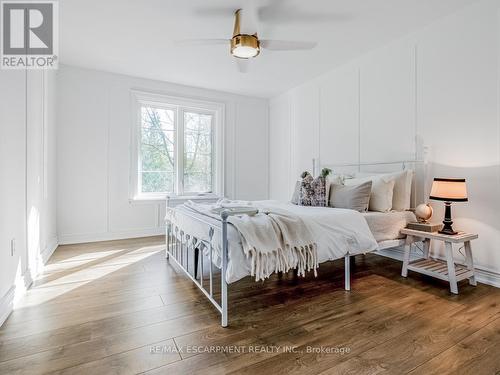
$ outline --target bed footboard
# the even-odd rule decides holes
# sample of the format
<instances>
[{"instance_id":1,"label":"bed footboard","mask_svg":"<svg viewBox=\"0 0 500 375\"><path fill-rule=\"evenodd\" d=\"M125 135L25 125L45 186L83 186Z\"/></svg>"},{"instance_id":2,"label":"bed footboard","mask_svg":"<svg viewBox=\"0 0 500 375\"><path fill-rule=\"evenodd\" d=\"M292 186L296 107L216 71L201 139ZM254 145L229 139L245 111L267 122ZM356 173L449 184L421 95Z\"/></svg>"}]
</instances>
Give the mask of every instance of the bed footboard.
<instances>
[{"instance_id":1,"label":"bed footboard","mask_svg":"<svg viewBox=\"0 0 500 375\"><path fill-rule=\"evenodd\" d=\"M228 327L228 285L226 281L226 275L228 260L227 219L229 215L228 211L221 211L219 223L215 224L194 215L184 214L190 216L192 219L203 222L207 226L208 234L208 240L201 240L192 236L174 223L170 218L169 211L171 208L167 206L166 231L166 257L169 261L173 261L195 284L215 307L221 315L221 323L222 327ZM212 240L216 231L221 234L222 254L220 281L220 304L214 297L213 251ZM204 281L204 258L207 257L208 263L210 265L208 275L208 286Z\"/></svg>"},{"instance_id":2,"label":"bed footboard","mask_svg":"<svg viewBox=\"0 0 500 375\"><path fill-rule=\"evenodd\" d=\"M227 237L228 219L230 215L230 211L224 210L220 212L220 217L217 221L212 217L206 219L202 216L193 214L183 211L181 214L189 217L194 220L203 224L207 231L205 239L200 239L185 231L185 228L179 227L172 219L175 213L171 207L167 204L166 227L166 258L174 263L189 277L221 314L221 324L224 328L228 326L228 285L226 277L228 262L228 241ZM220 234L221 253L220 292L220 303L214 297L213 251L217 250L213 248L213 237L215 233ZM351 290L350 281L350 259L352 255L347 254L344 258L345 264L345 291ZM203 270L205 257L210 265L208 275L208 286L204 276L206 272Z\"/></svg>"}]
</instances>

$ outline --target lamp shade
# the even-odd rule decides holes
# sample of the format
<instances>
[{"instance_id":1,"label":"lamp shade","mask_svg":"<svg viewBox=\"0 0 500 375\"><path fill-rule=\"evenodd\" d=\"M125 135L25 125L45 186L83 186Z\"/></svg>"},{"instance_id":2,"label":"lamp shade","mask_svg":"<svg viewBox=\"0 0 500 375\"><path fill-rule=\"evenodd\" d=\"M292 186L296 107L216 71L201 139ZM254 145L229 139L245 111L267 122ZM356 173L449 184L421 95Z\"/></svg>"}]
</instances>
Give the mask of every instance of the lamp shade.
<instances>
[{"instance_id":1,"label":"lamp shade","mask_svg":"<svg viewBox=\"0 0 500 375\"><path fill-rule=\"evenodd\" d=\"M452 202L464 202L468 201L465 179L449 178L434 178L431 193L428 199L435 200L445 201Z\"/></svg>"}]
</instances>

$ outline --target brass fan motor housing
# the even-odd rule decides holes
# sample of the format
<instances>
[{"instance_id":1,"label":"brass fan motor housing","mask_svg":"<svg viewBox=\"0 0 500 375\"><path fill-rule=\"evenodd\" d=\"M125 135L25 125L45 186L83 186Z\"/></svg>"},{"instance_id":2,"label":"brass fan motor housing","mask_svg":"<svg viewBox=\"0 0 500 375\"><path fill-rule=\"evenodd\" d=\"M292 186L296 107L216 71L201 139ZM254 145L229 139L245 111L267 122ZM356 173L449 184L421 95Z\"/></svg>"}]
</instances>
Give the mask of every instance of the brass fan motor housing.
<instances>
[{"instance_id":1,"label":"brass fan motor housing","mask_svg":"<svg viewBox=\"0 0 500 375\"><path fill-rule=\"evenodd\" d=\"M236 35L234 35L231 40L231 54L237 58L241 58L245 59L244 57L240 57L236 56L233 52L235 48L240 47L250 47L256 50L257 52L255 56L252 57L254 57L258 56L260 52L260 44L259 40L256 35L240 34Z\"/></svg>"}]
</instances>

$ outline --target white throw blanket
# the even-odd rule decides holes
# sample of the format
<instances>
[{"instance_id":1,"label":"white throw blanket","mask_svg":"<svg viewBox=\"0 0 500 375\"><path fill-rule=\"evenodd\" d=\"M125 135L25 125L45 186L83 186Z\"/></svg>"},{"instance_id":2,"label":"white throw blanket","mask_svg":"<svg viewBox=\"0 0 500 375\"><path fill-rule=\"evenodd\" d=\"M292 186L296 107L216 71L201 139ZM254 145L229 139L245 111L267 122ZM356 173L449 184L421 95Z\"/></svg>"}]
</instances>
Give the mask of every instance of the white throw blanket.
<instances>
[{"instance_id":1,"label":"white throw blanket","mask_svg":"<svg viewBox=\"0 0 500 375\"><path fill-rule=\"evenodd\" d=\"M314 270L315 276L318 265L317 246L311 231L307 225L300 217L286 209L274 207L266 207L265 204L254 206L249 202L220 200L217 204L208 206L189 202L185 204L190 208L206 215L215 216L213 212L222 207L238 209L243 208L255 207L259 209L259 213L253 216L243 215L228 216L228 222L235 226L240 234L244 253L251 261L251 275L255 277L256 281L263 280L273 272L286 272L293 268L297 269L299 275L304 276L306 271Z\"/></svg>"}]
</instances>

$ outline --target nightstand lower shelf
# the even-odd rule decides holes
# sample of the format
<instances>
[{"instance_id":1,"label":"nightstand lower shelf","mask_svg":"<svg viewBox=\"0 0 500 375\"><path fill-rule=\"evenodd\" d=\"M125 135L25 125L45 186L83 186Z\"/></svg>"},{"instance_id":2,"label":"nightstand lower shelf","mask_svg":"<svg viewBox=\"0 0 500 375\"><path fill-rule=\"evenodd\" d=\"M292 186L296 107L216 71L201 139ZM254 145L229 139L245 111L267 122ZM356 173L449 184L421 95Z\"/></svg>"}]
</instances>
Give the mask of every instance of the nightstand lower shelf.
<instances>
[{"instance_id":1,"label":"nightstand lower shelf","mask_svg":"<svg viewBox=\"0 0 500 375\"><path fill-rule=\"evenodd\" d=\"M428 259L423 258L413 261L408 264L408 270L409 270L433 277L446 281L450 281L449 277L448 270L447 262L442 260L428 258ZM455 264L455 274L457 282L474 276L474 272L470 270L466 267L459 264Z\"/></svg>"},{"instance_id":2,"label":"nightstand lower shelf","mask_svg":"<svg viewBox=\"0 0 500 375\"><path fill-rule=\"evenodd\" d=\"M407 235L401 275L406 278L410 270L449 282L451 293L458 294L458 286L457 282L465 279L469 279L469 284L474 286L477 284L475 279L472 252L470 241L478 238L478 234L462 233L455 235L447 235L436 232L425 232L406 228L401 230L401 234ZM431 240L439 240L444 242L445 248L446 261L429 258ZM424 258L410 262L410 258L411 248L416 239L423 240L424 245L423 250ZM453 254L453 244L459 244L462 243L465 250L465 260L466 266L459 264L455 264Z\"/></svg>"}]
</instances>

